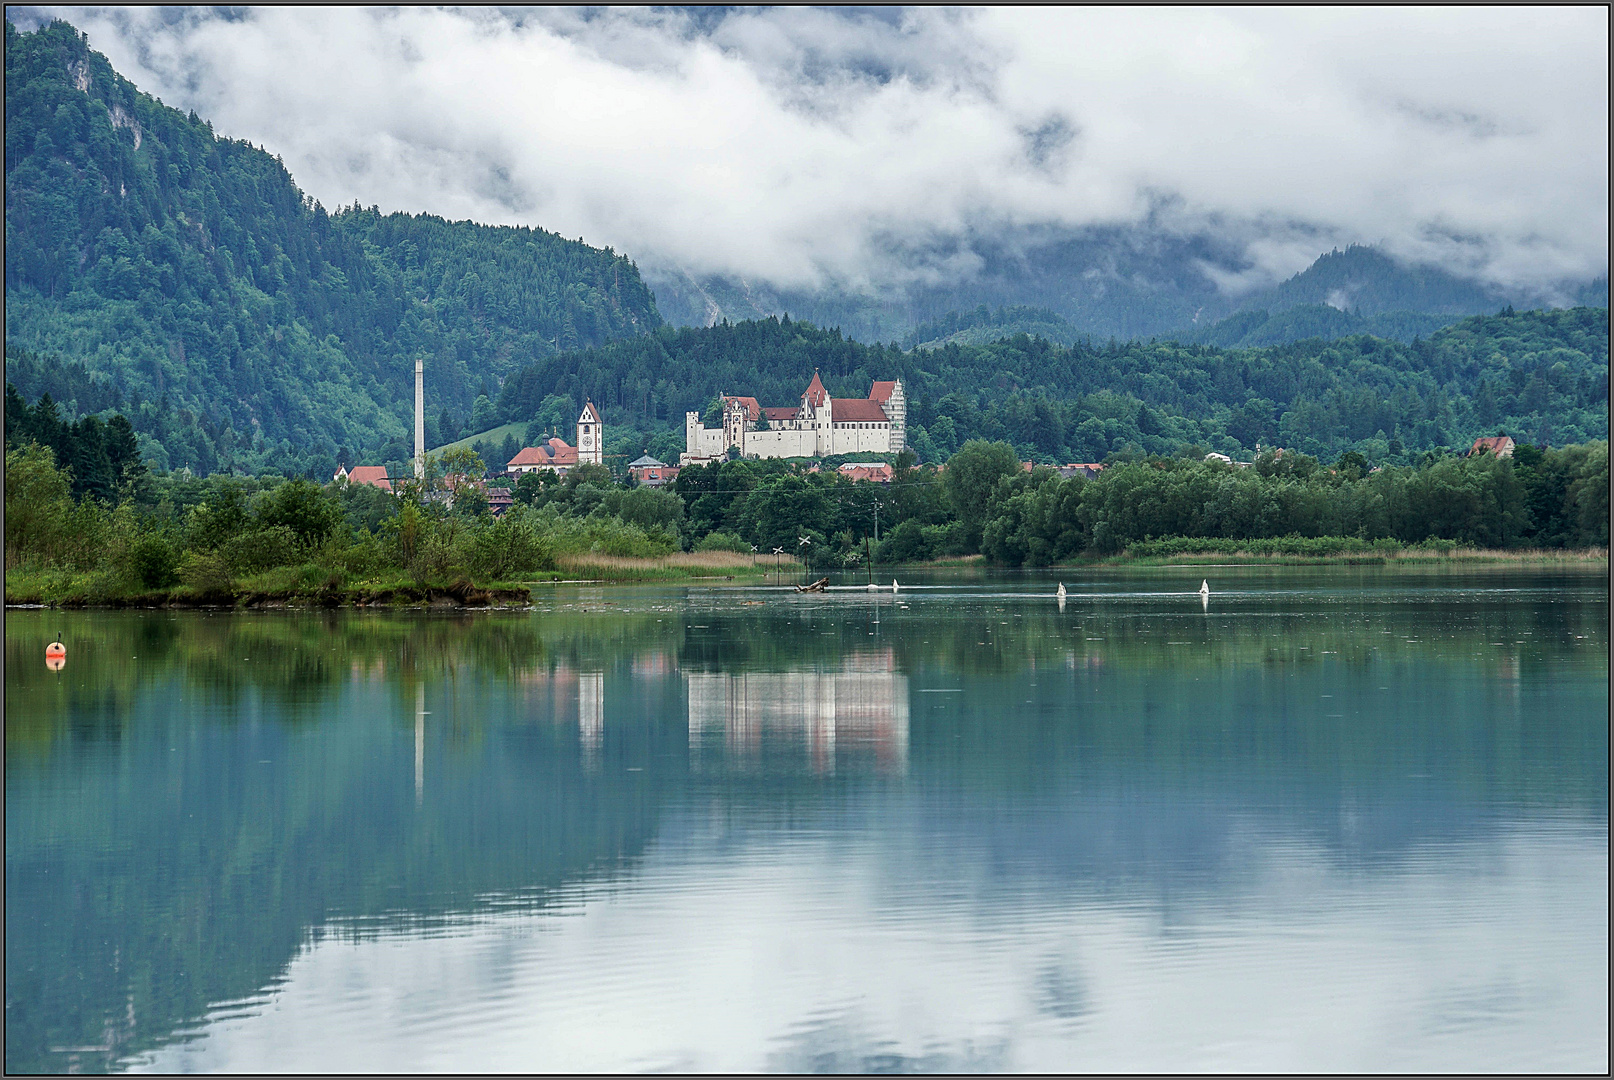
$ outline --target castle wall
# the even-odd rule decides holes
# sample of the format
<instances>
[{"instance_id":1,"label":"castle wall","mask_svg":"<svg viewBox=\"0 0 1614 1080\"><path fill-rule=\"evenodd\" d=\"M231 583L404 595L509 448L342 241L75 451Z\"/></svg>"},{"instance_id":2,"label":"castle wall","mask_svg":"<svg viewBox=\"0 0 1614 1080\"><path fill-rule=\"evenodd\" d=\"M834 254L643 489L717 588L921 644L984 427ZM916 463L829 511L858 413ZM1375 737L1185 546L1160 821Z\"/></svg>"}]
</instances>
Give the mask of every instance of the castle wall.
<instances>
[{"instance_id":1,"label":"castle wall","mask_svg":"<svg viewBox=\"0 0 1614 1080\"><path fill-rule=\"evenodd\" d=\"M746 431L744 438L744 455L762 458L816 457L817 442L815 431L809 430L772 429L765 431Z\"/></svg>"}]
</instances>

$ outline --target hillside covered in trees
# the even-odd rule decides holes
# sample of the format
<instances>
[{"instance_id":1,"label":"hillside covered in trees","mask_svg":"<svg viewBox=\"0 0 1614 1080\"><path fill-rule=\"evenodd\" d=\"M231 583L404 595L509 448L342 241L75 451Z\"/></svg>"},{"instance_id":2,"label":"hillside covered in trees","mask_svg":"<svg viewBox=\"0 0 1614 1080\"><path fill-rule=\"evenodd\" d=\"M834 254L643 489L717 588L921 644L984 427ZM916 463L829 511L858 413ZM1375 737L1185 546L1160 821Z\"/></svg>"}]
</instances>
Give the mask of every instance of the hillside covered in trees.
<instances>
[{"instance_id":1,"label":"hillside covered in trees","mask_svg":"<svg viewBox=\"0 0 1614 1080\"><path fill-rule=\"evenodd\" d=\"M1280 445L1330 459L1354 449L1373 463L1404 462L1436 446L1466 447L1475 436L1505 430L1522 442L1562 445L1607 437L1608 327L1606 308L1477 316L1407 344L1366 336L1232 350L1170 342L1077 343L1067 347L1024 335L985 344L910 351L858 343L837 332L786 319L675 329L545 359L510 376L498 401L498 415L505 423L574 414L586 396L600 405L618 437L627 429L662 457L681 449L683 412L704 409L718 393L749 394L768 404L792 404L817 369L833 395L865 396L873 379L902 378L909 392L909 444L924 461L943 461L969 439L1007 440L1029 461L1097 461L1112 455L1171 454L1188 445L1249 458L1258 445Z\"/></svg>"},{"instance_id":2,"label":"hillside covered in trees","mask_svg":"<svg viewBox=\"0 0 1614 1080\"><path fill-rule=\"evenodd\" d=\"M414 358L425 355L434 425L462 422L478 393L495 393L501 375L538 357L644 332L661 324L653 298L628 258L536 229L496 227L352 207L329 211L302 194L280 160L251 144L216 135L207 121L166 107L122 78L65 22L24 34L6 22L6 335L8 379L30 400L47 391L63 403L117 400L139 431L146 456L158 467L311 469L408 435ZM66 371L80 373L77 385L62 385Z\"/></svg>"}]
</instances>

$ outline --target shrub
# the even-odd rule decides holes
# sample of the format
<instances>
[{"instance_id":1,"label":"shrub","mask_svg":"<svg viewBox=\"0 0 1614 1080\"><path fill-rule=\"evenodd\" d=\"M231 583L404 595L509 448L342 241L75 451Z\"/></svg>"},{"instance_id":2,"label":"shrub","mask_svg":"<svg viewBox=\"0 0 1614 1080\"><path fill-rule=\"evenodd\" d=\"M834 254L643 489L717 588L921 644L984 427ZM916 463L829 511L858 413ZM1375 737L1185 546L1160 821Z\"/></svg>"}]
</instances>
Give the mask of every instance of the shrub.
<instances>
[{"instance_id":1,"label":"shrub","mask_svg":"<svg viewBox=\"0 0 1614 1080\"><path fill-rule=\"evenodd\" d=\"M199 592L208 593L226 590L232 585L232 579L226 559L219 553L192 550L181 559L178 568L178 576L185 585Z\"/></svg>"},{"instance_id":2,"label":"shrub","mask_svg":"<svg viewBox=\"0 0 1614 1080\"><path fill-rule=\"evenodd\" d=\"M476 531L472 539L471 567L475 575L486 580L507 579L516 575L555 568L553 544L549 536L539 527L537 515L520 505L509 508L500 518Z\"/></svg>"},{"instance_id":3,"label":"shrub","mask_svg":"<svg viewBox=\"0 0 1614 1080\"><path fill-rule=\"evenodd\" d=\"M343 506L322 488L308 480L290 480L262 495L257 507L258 522L265 527L285 527L293 533L298 543L307 546L317 544L330 535L344 517Z\"/></svg>"},{"instance_id":4,"label":"shrub","mask_svg":"<svg viewBox=\"0 0 1614 1080\"><path fill-rule=\"evenodd\" d=\"M718 530L710 533L693 546L695 551L728 551L742 553L748 553L752 550L751 545L736 533Z\"/></svg>"},{"instance_id":5,"label":"shrub","mask_svg":"<svg viewBox=\"0 0 1614 1080\"><path fill-rule=\"evenodd\" d=\"M179 581L178 572L179 559L173 545L166 537L156 533L148 533L136 539L129 549L130 569L139 583L148 588L167 588Z\"/></svg>"},{"instance_id":6,"label":"shrub","mask_svg":"<svg viewBox=\"0 0 1614 1080\"><path fill-rule=\"evenodd\" d=\"M248 575L299 561L299 547L296 533L286 525L277 525L238 535L221 549L227 566L234 575Z\"/></svg>"},{"instance_id":7,"label":"shrub","mask_svg":"<svg viewBox=\"0 0 1614 1080\"><path fill-rule=\"evenodd\" d=\"M31 443L20 449L7 451L5 457L5 563L10 569L32 559L49 562L57 555L67 539L65 528L73 506L70 497L70 479L66 471L58 467L50 449Z\"/></svg>"},{"instance_id":8,"label":"shrub","mask_svg":"<svg viewBox=\"0 0 1614 1080\"><path fill-rule=\"evenodd\" d=\"M932 557L932 550L927 540L924 527L914 518L902 522L886 536L878 548L877 557L881 563L908 563L924 561Z\"/></svg>"}]
</instances>

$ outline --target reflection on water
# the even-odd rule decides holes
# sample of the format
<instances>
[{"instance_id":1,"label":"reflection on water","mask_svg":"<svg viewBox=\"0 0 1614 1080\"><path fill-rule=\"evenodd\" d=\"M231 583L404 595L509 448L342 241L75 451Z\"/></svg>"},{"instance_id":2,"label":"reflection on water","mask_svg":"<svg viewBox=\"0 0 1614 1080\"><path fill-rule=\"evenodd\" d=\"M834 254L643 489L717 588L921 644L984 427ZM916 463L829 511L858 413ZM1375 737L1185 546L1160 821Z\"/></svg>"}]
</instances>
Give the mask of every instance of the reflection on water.
<instances>
[{"instance_id":1,"label":"reflection on water","mask_svg":"<svg viewBox=\"0 0 1614 1080\"><path fill-rule=\"evenodd\" d=\"M688 697L687 716L691 764L695 767L754 770L760 762L764 744L802 754L814 774L834 773L838 755L846 759L867 752L881 771L900 773L906 769L908 738L908 680L888 668L893 659L889 650L882 654L852 654L847 657L848 672L732 673L687 673Z\"/></svg>"},{"instance_id":2,"label":"reflection on water","mask_svg":"<svg viewBox=\"0 0 1614 1080\"><path fill-rule=\"evenodd\" d=\"M897 596L670 589L555 591L531 613L468 616L9 613L6 641L7 1069L450 1070L1187 1070L1607 1069L1607 586L1597 577L1492 572L1424 575L1354 569L1215 571L1208 599L1195 593L1202 571L1090 575L1056 602L1052 583L1017 577L935 581ZM60 627L74 663L52 672L41 660Z\"/></svg>"}]
</instances>

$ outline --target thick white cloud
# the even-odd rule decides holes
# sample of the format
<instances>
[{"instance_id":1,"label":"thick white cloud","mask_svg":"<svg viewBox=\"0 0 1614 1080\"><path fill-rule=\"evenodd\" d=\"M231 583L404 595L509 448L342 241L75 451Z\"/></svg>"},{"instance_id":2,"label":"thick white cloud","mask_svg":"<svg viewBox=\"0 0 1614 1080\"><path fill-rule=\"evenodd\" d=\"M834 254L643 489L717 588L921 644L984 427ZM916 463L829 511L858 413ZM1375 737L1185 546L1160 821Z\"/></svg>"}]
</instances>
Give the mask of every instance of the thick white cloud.
<instances>
[{"instance_id":1,"label":"thick white cloud","mask_svg":"<svg viewBox=\"0 0 1614 1080\"><path fill-rule=\"evenodd\" d=\"M55 8L142 89L213 119L215 129L281 153L300 185L329 206L352 204L545 227L654 262L796 286L886 283L915 269L889 252L970 231L1137 222L1150 212L1174 230L1210 230L1240 241L1255 266L1225 281L1232 288L1295 272L1332 244L1361 241L1499 283L1530 287L1607 272L1608 14L1604 7L1455 9L1004 9L851 14L789 8L705 16L644 12L255 9L235 20L193 11Z\"/></svg>"}]
</instances>

